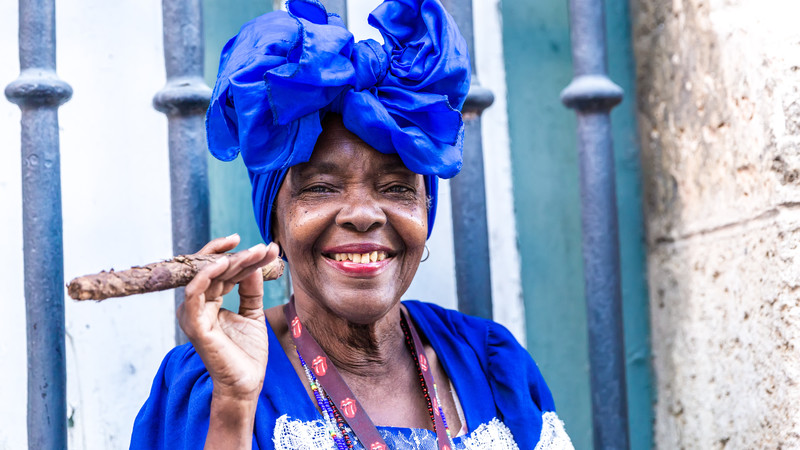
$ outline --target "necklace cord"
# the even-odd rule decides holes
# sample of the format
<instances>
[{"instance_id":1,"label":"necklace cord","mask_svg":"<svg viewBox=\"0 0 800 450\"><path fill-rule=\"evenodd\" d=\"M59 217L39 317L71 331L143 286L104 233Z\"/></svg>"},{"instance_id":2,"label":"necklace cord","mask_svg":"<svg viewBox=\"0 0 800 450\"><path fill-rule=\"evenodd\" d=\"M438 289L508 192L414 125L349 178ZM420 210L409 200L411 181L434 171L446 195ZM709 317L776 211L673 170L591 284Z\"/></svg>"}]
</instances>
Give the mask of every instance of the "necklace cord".
<instances>
[{"instance_id":1,"label":"necklace cord","mask_svg":"<svg viewBox=\"0 0 800 450\"><path fill-rule=\"evenodd\" d=\"M353 448L353 443L349 435L360 441L366 450L385 450L389 448L358 400L320 346L298 319L293 297L284 307L284 314L300 361L316 400L338 450ZM417 373L440 450L451 450L453 446L452 438L439 400L437 387L421 341L412 321L407 319L405 312L401 311L400 325L403 331L407 346L417 369ZM310 367L306 361L311 361Z\"/></svg>"}]
</instances>

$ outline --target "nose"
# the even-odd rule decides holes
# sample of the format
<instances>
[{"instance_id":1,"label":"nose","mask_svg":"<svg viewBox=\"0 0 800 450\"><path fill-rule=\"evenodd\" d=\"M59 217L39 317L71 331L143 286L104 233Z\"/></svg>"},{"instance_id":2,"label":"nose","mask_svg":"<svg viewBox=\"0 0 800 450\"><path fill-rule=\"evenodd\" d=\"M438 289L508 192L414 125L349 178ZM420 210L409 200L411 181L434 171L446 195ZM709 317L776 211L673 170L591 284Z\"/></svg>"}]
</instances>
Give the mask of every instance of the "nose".
<instances>
[{"instance_id":1,"label":"nose","mask_svg":"<svg viewBox=\"0 0 800 450\"><path fill-rule=\"evenodd\" d=\"M337 225L360 232L368 232L385 224L387 220L386 214L377 200L372 196L365 193L357 192L351 192L346 196L344 204L337 214L336 219Z\"/></svg>"}]
</instances>

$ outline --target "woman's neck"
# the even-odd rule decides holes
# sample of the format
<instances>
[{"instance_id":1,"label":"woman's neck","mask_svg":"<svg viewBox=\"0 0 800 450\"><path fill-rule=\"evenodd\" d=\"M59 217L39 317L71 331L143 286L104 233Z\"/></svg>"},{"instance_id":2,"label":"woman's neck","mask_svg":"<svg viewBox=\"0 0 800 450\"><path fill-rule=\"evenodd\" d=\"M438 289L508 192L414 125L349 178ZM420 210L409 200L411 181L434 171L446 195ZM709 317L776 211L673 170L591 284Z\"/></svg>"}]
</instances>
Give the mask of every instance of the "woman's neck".
<instances>
[{"instance_id":1,"label":"woman's neck","mask_svg":"<svg viewBox=\"0 0 800 450\"><path fill-rule=\"evenodd\" d=\"M400 366L407 366L409 358L404 357L408 352L400 323L401 306L399 302L382 317L369 324L359 324L353 323L322 306L313 299L295 299L295 305L299 318L344 377L349 378L358 378L362 379L386 376L395 373Z\"/></svg>"}]
</instances>

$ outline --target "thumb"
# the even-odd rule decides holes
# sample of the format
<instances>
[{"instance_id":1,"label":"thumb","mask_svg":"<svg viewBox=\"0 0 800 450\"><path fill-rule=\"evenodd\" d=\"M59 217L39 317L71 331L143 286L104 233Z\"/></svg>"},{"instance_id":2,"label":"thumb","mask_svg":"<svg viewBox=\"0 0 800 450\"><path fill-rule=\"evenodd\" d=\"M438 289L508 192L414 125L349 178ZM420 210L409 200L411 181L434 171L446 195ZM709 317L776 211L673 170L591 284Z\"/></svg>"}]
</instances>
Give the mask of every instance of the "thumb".
<instances>
[{"instance_id":1,"label":"thumb","mask_svg":"<svg viewBox=\"0 0 800 450\"><path fill-rule=\"evenodd\" d=\"M240 281L238 291L240 299L238 314L248 318L255 319L263 316L263 279L260 267L256 267L253 272Z\"/></svg>"}]
</instances>

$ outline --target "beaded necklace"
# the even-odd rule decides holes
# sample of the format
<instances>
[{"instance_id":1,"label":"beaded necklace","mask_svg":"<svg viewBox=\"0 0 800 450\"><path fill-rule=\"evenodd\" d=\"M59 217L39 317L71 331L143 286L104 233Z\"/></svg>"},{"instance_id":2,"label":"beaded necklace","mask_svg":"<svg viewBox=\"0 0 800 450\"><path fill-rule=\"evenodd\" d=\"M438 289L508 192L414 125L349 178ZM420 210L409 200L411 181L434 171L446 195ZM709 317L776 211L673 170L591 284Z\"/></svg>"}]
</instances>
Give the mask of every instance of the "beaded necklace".
<instances>
[{"instance_id":1,"label":"beaded necklace","mask_svg":"<svg viewBox=\"0 0 800 450\"><path fill-rule=\"evenodd\" d=\"M335 366L329 365L327 356L312 336L306 332L296 313L293 297L283 309L299 359L331 436L338 450L353 449L352 437L360 441L366 450L389 450L385 442L355 396L344 381ZM450 450L453 445L450 431L440 404L437 387L434 381L423 346L413 323L407 319L405 313L401 311L401 323L407 346L417 369L420 384L440 450ZM429 386L433 387L433 395L431 396ZM311 367L305 361L311 361Z\"/></svg>"}]
</instances>

